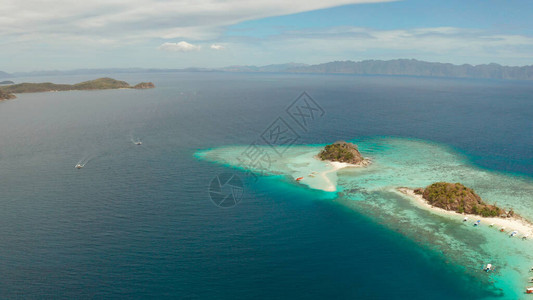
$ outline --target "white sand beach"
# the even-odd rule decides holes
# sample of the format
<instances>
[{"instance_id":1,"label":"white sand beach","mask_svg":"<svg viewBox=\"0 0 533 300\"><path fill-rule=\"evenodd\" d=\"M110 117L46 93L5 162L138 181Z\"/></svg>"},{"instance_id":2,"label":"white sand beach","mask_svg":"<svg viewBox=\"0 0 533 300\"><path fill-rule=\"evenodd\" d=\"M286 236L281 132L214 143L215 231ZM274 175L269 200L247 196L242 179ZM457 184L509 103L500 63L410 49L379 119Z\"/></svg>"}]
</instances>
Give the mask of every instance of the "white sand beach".
<instances>
[{"instance_id":1,"label":"white sand beach","mask_svg":"<svg viewBox=\"0 0 533 300\"><path fill-rule=\"evenodd\" d=\"M364 167L370 164L370 160L366 159L360 164L353 164L341 162L331 161L322 161L316 157L312 159L325 164L324 167L319 169L319 171L313 171L316 173L311 176L301 176L304 178L300 180L300 182L307 185L311 188L318 189L329 192L335 192L337 189L337 181L336 172L342 169L349 168L359 168ZM294 177L295 180L299 177Z\"/></svg>"},{"instance_id":2,"label":"white sand beach","mask_svg":"<svg viewBox=\"0 0 533 300\"><path fill-rule=\"evenodd\" d=\"M495 230L500 230L503 228L505 233L509 234L514 231L518 231L517 237L520 238L527 236L533 239L533 224L524 218L518 217L505 218L493 217L485 217L469 214L461 214L453 211L449 211L441 208L430 205L422 196L415 193L413 189L402 187L395 189L395 191L412 199L414 204L418 207L431 211L433 213L462 221L465 217L468 218L468 222L472 223L478 220L481 220L480 226L488 226L492 224Z\"/></svg>"}]
</instances>

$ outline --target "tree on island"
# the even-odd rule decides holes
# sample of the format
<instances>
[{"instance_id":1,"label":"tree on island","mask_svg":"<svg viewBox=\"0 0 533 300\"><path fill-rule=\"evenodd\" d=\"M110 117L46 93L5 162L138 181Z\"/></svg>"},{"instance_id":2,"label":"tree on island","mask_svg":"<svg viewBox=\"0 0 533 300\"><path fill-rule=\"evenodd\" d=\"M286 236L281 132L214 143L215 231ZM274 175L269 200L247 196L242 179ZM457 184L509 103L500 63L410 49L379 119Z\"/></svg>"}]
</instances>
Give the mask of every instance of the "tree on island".
<instances>
[{"instance_id":1,"label":"tree on island","mask_svg":"<svg viewBox=\"0 0 533 300\"><path fill-rule=\"evenodd\" d=\"M326 147L317 155L322 160L344 162L354 164L358 164L364 161L364 159L360 152L358 151L358 147L352 143L348 143L344 141L338 141L332 144L324 146Z\"/></svg>"},{"instance_id":2,"label":"tree on island","mask_svg":"<svg viewBox=\"0 0 533 300\"><path fill-rule=\"evenodd\" d=\"M423 189L419 188L414 191L416 194L420 194L427 202L433 206L460 213L464 213L478 215L485 217L496 217L504 215L509 217L513 215L512 210L508 213L495 205L490 205L485 203L480 196L475 193L473 189L466 187L460 183L454 183L438 182L430 185Z\"/></svg>"}]
</instances>

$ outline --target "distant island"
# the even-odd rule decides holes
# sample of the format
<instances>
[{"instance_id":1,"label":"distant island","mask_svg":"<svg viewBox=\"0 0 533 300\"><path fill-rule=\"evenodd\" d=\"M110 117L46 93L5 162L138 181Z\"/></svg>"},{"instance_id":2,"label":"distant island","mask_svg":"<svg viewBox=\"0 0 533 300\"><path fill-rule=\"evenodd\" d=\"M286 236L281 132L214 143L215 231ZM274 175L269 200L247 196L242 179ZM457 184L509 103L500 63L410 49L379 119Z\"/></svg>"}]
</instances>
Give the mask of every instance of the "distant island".
<instances>
[{"instance_id":1,"label":"distant island","mask_svg":"<svg viewBox=\"0 0 533 300\"><path fill-rule=\"evenodd\" d=\"M2 81L1 80L0 85L13 84L15 83L13 81L5 80L7 81Z\"/></svg>"},{"instance_id":2,"label":"distant island","mask_svg":"<svg viewBox=\"0 0 533 300\"><path fill-rule=\"evenodd\" d=\"M485 203L480 196L475 193L473 189L466 187L460 183L436 182L423 189L419 188L414 190L414 193L422 196L430 205L444 209L449 211L453 211L461 214L465 213L468 214L479 215L485 217L501 217L499 216L510 217L515 213L511 210L507 212L495 205L490 205Z\"/></svg>"},{"instance_id":3,"label":"distant island","mask_svg":"<svg viewBox=\"0 0 533 300\"><path fill-rule=\"evenodd\" d=\"M358 149L357 145L343 141L339 141L325 146L323 150L317 155L321 160L328 161L346 163L356 165L365 165L369 163L369 161L364 159Z\"/></svg>"},{"instance_id":4,"label":"distant island","mask_svg":"<svg viewBox=\"0 0 533 300\"><path fill-rule=\"evenodd\" d=\"M521 66L505 66L495 63L475 65L467 64L458 65L449 63L430 62L413 59L395 59L393 60L336 61L310 65L298 63L273 64L262 66L238 65L219 68L195 68L173 69L127 68L92 69L82 69L63 71L44 71L9 73L0 71L0 78L6 78L34 76L69 75L115 73L141 73L196 72L243 72L266 73L310 73L333 74L380 75L411 76L445 77L458 78L474 78L520 80L533 80L533 65Z\"/></svg>"},{"instance_id":5,"label":"distant island","mask_svg":"<svg viewBox=\"0 0 533 300\"><path fill-rule=\"evenodd\" d=\"M143 82L136 85L132 86L126 82L110 78L101 78L93 80L87 81L71 85L69 84L56 84L47 82L45 83L24 83L16 84L0 87L0 100L13 99L17 97L13 94L22 93L30 93L41 92L60 91L83 90L93 90L116 89L144 89L153 88L156 86L151 82Z\"/></svg>"}]
</instances>

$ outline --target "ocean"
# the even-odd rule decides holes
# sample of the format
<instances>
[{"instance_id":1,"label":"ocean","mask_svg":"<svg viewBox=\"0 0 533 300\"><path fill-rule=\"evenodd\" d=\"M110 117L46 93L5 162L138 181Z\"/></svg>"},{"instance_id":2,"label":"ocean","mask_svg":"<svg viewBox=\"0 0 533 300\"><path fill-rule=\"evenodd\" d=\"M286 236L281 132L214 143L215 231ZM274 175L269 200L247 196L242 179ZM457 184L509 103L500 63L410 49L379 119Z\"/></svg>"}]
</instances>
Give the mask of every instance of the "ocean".
<instances>
[{"instance_id":1,"label":"ocean","mask_svg":"<svg viewBox=\"0 0 533 300\"><path fill-rule=\"evenodd\" d=\"M281 176L250 176L243 170L197 158L198 151L236 145L247 146L263 138L266 130L281 118L298 134L293 146L319 145L341 140L359 141L370 154L397 159L410 154L425 153L426 145L436 145L431 151L454 154L447 162L473 168L492 178L514 178L525 185L526 195L533 179L533 87L529 82L415 77L185 72L160 73L101 74L132 83L153 81L156 89L143 90L74 91L18 95L16 100L0 102L0 237L0 298L137 298L222 299L278 298L433 299L515 299L523 296L512 280L495 282L474 272L469 262L458 258L459 248L448 249L419 231L419 226L399 226L403 220L424 220L426 228L432 219L402 203L391 207L388 193L349 193L368 186L371 179L382 184L382 178L370 177L364 186L354 174L339 174L339 183L345 191L333 195L293 184ZM242 179L243 195L235 206L220 208L211 201L210 184L214 177L230 172ZM305 91L324 113L302 128L287 115L287 108ZM461 234L470 235L469 254L491 234L482 233L483 239L451 225L440 236L461 239ZM21 81L72 83L95 78L91 76L52 77L15 79ZM478 251L493 260L491 246ZM520 208L527 209L533 200L526 197ZM427 169L416 165L417 155L410 155L413 168ZM82 169L73 168L79 161L86 164ZM454 177L442 170L444 178ZM504 187L518 186L512 181ZM533 210L519 213L533 215Z\"/></svg>"}]
</instances>

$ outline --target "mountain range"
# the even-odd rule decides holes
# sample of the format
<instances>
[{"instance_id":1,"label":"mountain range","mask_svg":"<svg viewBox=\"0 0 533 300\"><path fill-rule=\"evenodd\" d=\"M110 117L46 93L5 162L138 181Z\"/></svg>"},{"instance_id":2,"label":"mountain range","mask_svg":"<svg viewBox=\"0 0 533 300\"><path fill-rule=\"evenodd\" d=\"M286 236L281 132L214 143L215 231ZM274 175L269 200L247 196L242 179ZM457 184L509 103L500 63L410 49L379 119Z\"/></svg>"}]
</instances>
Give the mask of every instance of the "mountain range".
<instances>
[{"instance_id":1,"label":"mountain range","mask_svg":"<svg viewBox=\"0 0 533 300\"><path fill-rule=\"evenodd\" d=\"M428 62L411 59L396 59L394 60L366 60L357 62L351 61L337 61L312 65L295 63L277 64L262 66L231 66L220 68L203 68L169 69L124 68L102 69L82 69L66 71L50 71L22 72L10 74L0 71L0 78L8 78L34 76L71 75L86 74L129 73L139 72L148 73L175 72L248 72L305 73L342 74L415 76L444 77L502 79L515 80L533 80L533 65L525 66L503 66L496 63L476 65L465 64L461 65L456 65L449 63Z\"/></svg>"}]
</instances>

